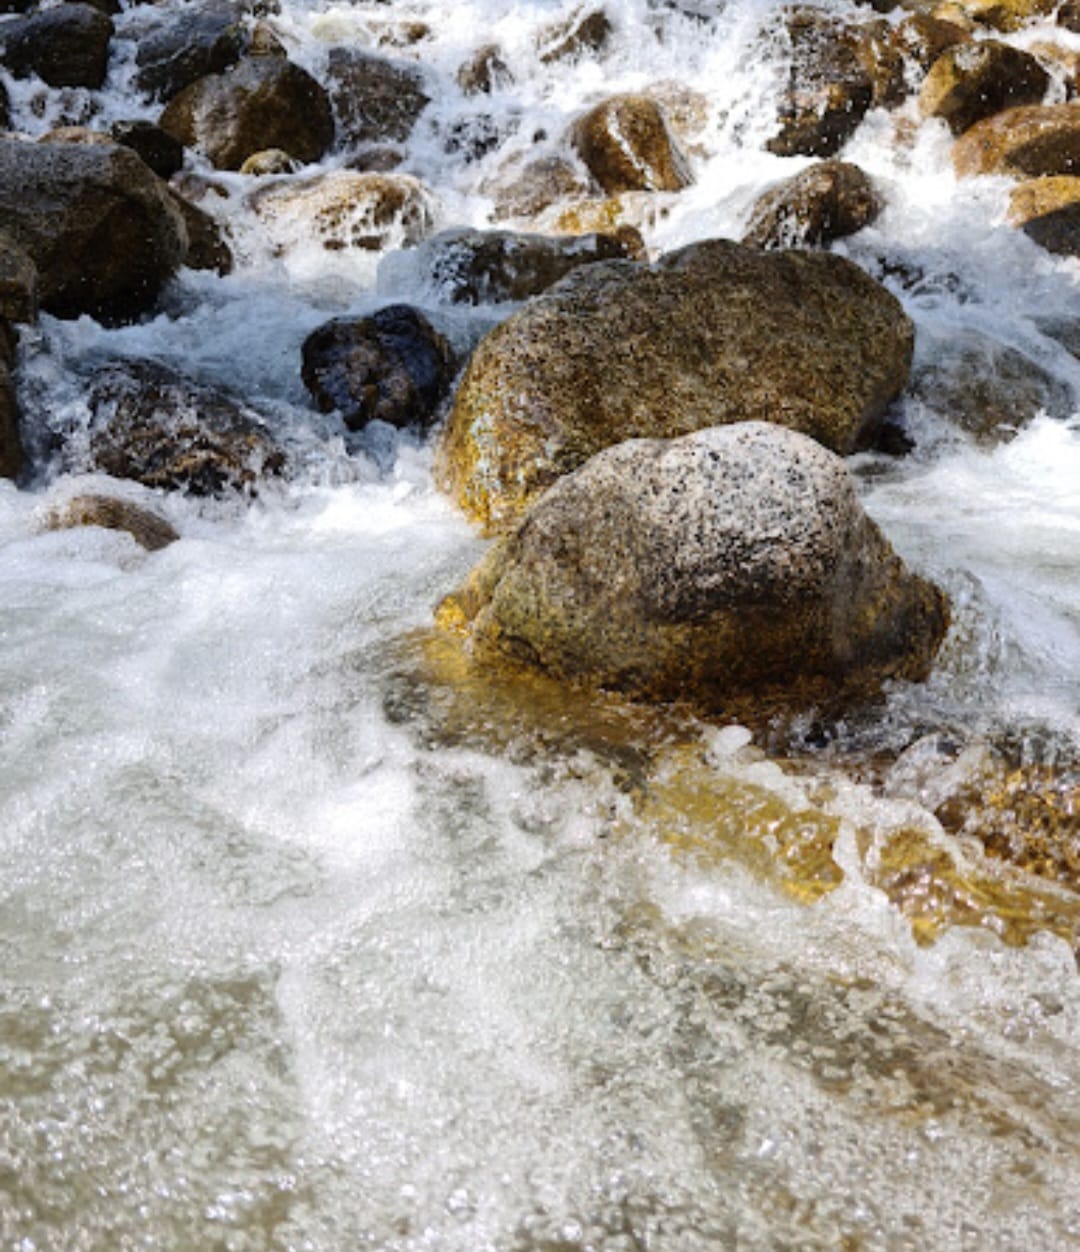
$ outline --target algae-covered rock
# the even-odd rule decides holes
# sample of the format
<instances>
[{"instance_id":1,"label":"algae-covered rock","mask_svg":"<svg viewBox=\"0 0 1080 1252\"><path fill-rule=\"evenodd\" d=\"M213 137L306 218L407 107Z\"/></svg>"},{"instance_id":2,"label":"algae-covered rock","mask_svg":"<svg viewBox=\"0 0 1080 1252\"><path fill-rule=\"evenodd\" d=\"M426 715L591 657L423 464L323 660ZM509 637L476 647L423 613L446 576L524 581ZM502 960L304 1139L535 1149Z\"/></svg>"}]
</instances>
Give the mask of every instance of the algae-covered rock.
<instances>
[{"instance_id":1,"label":"algae-covered rock","mask_svg":"<svg viewBox=\"0 0 1080 1252\"><path fill-rule=\"evenodd\" d=\"M78 495L49 510L44 519L45 529L55 530L94 526L127 532L146 551L158 551L179 539L179 534L171 524L154 512L124 499L93 493Z\"/></svg>"},{"instance_id":2,"label":"algae-covered rock","mask_svg":"<svg viewBox=\"0 0 1080 1252\"><path fill-rule=\"evenodd\" d=\"M972 126L953 145L952 157L955 170L961 176L988 174L1008 174L1038 177L1080 173L1080 101L1061 104L1020 106L1005 110Z\"/></svg>"},{"instance_id":3,"label":"algae-covered rock","mask_svg":"<svg viewBox=\"0 0 1080 1252\"><path fill-rule=\"evenodd\" d=\"M943 118L955 135L959 135L977 122L1009 107L1038 104L1050 85L1049 75L1036 58L1028 53L995 40L984 40L955 45L944 52L932 66L922 86L919 97L919 107L923 116Z\"/></svg>"},{"instance_id":4,"label":"algae-covered rock","mask_svg":"<svg viewBox=\"0 0 1080 1252\"><path fill-rule=\"evenodd\" d=\"M889 403L908 380L914 329L896 299L849 260L826 253L762 252L727 241L709 241L673 253L652 269L623 260L581 267L491 332L476 349L459 387L437 456L439 477L465 511L493 531L511 524L537 493L605 447L629 438L682 435L708 426L755 419L772 421L806 433L844 454L870 437Z\"/></svg>"},{"instance_id":5,"label":"algae-covered rock","mask_svg":"<svg viewBox=\"0 0 1080 1252\"><path fill-rule=\"evenodd\" d=\"M882 209L882 201L868 176L856 165L831 159L812 166L760 196L752 208L743 243L757 247L782 248L822 245L854 233L875 221Z\"/></svg>"},{"instance_id":6,"label":"algae-covered rock","mask_svg":"<svg viewBox=\"0 0 1080 1252\"><path fill-rule=\"evenodd\" d=\"M850 473L840 459L805 436L766 422L706 429L675 440L633 440L605 450L556 484L488 555L464 588L441 609L440 619L468 629L475 655L515 659L558 677L654 700L683 700L709 711L721 711L741 695L771 694L795 703L876 690L887 677L925 678L949 616L943 593L908 571L859 505Z\"/></svg>"},{"instance_id":7,"label":"algae-covered rock","mask_svg":"<svg viewBox=\"0 0 1080 1252\"><path fill-rule=\"evenodd\" d=\"M601 102L576 121L570 132L570 142L603 191L610 196L626 191L678 191L690 184L691 178L686 159L673 141L662 110L655 100L645 95L619 95Z\"/></svg>"}]
</instances>

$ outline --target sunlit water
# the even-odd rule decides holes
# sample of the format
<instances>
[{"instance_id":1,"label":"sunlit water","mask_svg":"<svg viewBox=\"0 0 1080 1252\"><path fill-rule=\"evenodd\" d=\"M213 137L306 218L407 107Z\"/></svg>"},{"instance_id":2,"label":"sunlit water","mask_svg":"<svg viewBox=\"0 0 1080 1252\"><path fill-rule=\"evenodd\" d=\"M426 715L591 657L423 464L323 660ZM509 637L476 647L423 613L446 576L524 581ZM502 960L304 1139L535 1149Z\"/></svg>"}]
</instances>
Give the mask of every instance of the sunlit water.
<instances>
[{"instance_id":1,"label":"sunlit water","mask_svg":"<svg viewBox=\"0 0 1080 1252\"><path fill-rule=\"evenodd\" d=\"M1007 946L1008 919L947 929L927 947L877 878L894 832L945 840L929 812L831 769L780 771L735 732L655 723L539 689L455 688L456 666L426 639L433 606L475 562L483 545L432 487L429 450L381 431L354 437L308 408L299 379L299 344L327 315L412 298L463 348L505 311L450 312L404 268L297 244L279 257L242 204L244 179L222 177L240 265L232 277L182 276L158 317L121 331L48 319L23 334L20 382L39 452L53 430L77 439L87 420L78 369L108 355L151 356L239 389L290 444L293 475L246 502L159 497L51 461L26 489L0 482L0 1245L5 1249L388 1249L696 1252L708 1248L1061 1249L1080 1243L1080 993L1071 941L1036 926L1025 947ZM906 417L919 445L907 460L865 456L856 464L867 506L908 561L950 589L957 619L931 682L894 691L869 723L834 729L833 753L899 748L935 726L1054 742L1068 760L1080 738L1080 427L1076 413L1041 417L1008 444L979 447L930 402L911 400ZM675 79L707 94L710 112L695 147L695 185L643 224L654 251L715 234L737 235L760 187L798 167L758 151L773 73L746 51L766 2L730 5L712 28L640 0L607 5L617 29L605 59L541 67L534 36L564 5L284 3L274 24L294 59L320 74L331 43L363 39L387 16L428 20L434 36L416 47L434 100L407 148L407 166L436 192L440 225L487 223L486 179L541 128L556 140L577 108L605 93ZM982 331L1044 363L1067 388L1080 381L1077 362L1039 328L1080 314L1076 264L1052 259L1003 224L1004 187L953 183L944 131L927 125L899 145L892 116L872 114L847 151L887 188L886 215L842 249L876 274L916 265L926 277L902 290L926 362L959 331ZM183 538L151 556L117 532L42 530L49 506L78 490L106 488L156 507ZM453 75L476 45L500 42L517 81L481 104L461 96ZM444 153L445 129L464 111L489 111L506 131L502 147L475 164ZM157 109L115 90L68 93L67 114L96 107L104 120ZM61 118L35 111L32 85L11 83L17 124L35 134ZM119 16L115 83L124 83L142 9Z\"/></svg>"}]
</instances>

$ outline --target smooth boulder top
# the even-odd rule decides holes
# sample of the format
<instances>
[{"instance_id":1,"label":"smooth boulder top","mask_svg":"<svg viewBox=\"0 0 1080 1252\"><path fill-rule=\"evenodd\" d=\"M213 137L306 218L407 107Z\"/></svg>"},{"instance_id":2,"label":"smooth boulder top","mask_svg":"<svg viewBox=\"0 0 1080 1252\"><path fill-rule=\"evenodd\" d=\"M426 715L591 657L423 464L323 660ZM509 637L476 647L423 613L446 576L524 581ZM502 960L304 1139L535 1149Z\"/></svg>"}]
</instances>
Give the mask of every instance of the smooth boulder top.
<instances>
[{"instance_id":1,"label":"smooth boulder top","mask_svg":"<svg viewBox=\"0 0 1080 1252\"><path fill-rule=\"evenodd\" d=\"M762 252L719 239L684 248L651 267L625 261L600 262L577 269L495 329L480 343L463 377L438 450L437 476L463 509L493 533L510 526L539 492L604 448L630 438L679 436L704 427L757 419L803 431L839 453L848 454L872 435L891 400L907 382L913 346L913 327L896 298L847 259L823 252Z\"/></svg>"},{"instance_id":2,"label":"smooth boulder top","mask_svg":"<svg viewBox=\"0 0 1080 1252\"><path fill-rule=\"evenodd\" d=\"M558 483L530 509L516 530L493 548L460 592L442 607L440 620L467 629L475 651L531 664L560 679L620 690L649 699L684 700L713 711L738 696L777 693L799 702L837 694L875 691L887 677L924 678L948 622L947 601L935 587L907 571L858 501L851 476L842 460L804 436L766 422L706 429L676 440L632 440L603 451Z\"/></svg>"}]
</instances>

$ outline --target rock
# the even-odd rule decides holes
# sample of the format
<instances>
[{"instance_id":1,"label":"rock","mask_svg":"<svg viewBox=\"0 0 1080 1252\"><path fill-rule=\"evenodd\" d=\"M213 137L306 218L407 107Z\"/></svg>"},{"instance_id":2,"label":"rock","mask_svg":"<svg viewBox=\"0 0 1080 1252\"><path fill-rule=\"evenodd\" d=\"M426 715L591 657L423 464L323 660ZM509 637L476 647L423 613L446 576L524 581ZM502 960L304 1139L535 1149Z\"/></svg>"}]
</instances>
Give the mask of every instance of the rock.
<instances>
[{"instance_id":1,"label":"rock","mask_svg":"<svg viewBox=\"0 0 1080 1252\"><path fill-rule=\"evenodd\" d=\"M649 85L642 93L655 101L661 110L669 130L680 144L691 144L705 129L710 117L711 103L707 95L692 89L677 80L662 80Z\"/></svg>"},{"instance_id":2,"label":"rock","mask_svg":"<svg viewBox=\"0 0 1080 1252\"><path fill-rule=\"evenodd\" d=\"M167 180L183 168L184 150L181 143L159 127L145 120L137 119L114 122L110 129L110 135L116 142L134 151L157 176Z\"/></svg>"},{"instance_id":3,"label":"rock","mask_svg":"<svg viewBox=\"0 0 1080 1252\"><path fill-rule=\"evenodd\" d=\"M978 23L1004 33L1016 31L1031 20L1048 15L1055 9L1058 0L959 0L959 6L962 12Z\"/></svg>"},{"instance_id":4,"label":"rock","mask_svg":"<svg viewBox=\"0 0 1080 1252\"><path fill-rule=\"evenodd\" d=\"M760 196L752 208L743 244L766 248L786 248L822 245L855 233L875 221L884 206L870 179L857 165L831 159L812 166Z\"/></svg>"},{"instance_id":5,"label":"rock","mask_svg":"<svg viewBox=\"0 0 1080 1252\"><path fill-rule=\"evenodd\" d=\"M848 36L851 48L871 83L871 107L893 108L903 103L908 93L905 53L897 40L895 27L884 19L857 24L849 29Z\"/></svg>"},{"instance_id":6,"label":"rock","mask_svg":"<svg viewBox=\"0 0 1080 1252\"><path fill-rule=\"evenodd\" d=\"M257 176L277 175L295 173L299 168L299 164L286 152L278 148L272 148L252 154L246 159L240 168L242 174Z\"/></svg>"},{"instance_id":7,"label":"rock","mask_svg":"<svg viewBox=\"0 0 1080 1252\"><path fill-rule=\"evenodd\" d=\"M38 277L36 268L28 253L7 234L0 232L0 324L18 322L33 322L37 320L38 306Z\"/></svg>"},{"instance_id":8,"label":"rock","mask_svg":"<svg viewBox=\"0 0 1080 1252\"><path fill-rule=\"evenodd\" d=\"M88 401L92 416L90 450L94 467L115 477L134 480L149 487L185 491L195 496L218 495L230 490L253 490L261 478L284 469L283 453L253 411L223 391L199 384L154 361L130 361L106 366L90 380Z\"/></svg>"},{"instance_id":9,"label":"rock","mask_svg":"<svg viewBox=\"0 0 1080 1252\"><path fill-rule=\"evenodd\" d=\"M786 11L780 37L790 51L790 65L786 85L781 94L778 116L779 131L767 144L769 150L781 156L803 155L833 157L854 132L874 100L875 84L856 48L850 28L820 9L799 8Z\"/></svg>"},{"instance_id":10,"label":"rock","mask_svg":"<svg viewBox=\"0 0 1080 1252\"><path fill-rule=\"evenodd\" d=\"M270 235L281 247L315 238L331 251L352 248L375 251L415 244L431 232L435 201L425 186L412 176L334 171L305 180L277 183L257 189L250 197L251 206L267 225Z\"/></svg>"},{"instance_id":11,"label":"rock","mask_svg":"<svg viewBox=\"0 0 1080 1252\"><path fill-rule=\"evenodd\" d=\"M588 10L581 7L567 19L545 28L540 34L537 41L540 61L546 65L565 60L575 60L590 54L598 54L606 47L613 32L612 23L603 8Z\"/></svg>"},{"instance_id":12,"label":"rock","mask_svg":"<svg viewBox=\"0 0 1080 1252\"><path fill-rule=\"evenodd\" d=\"M22 470L23 455L19 426L19 415L16 395L8 363L0 358L0 478L16 479ZM5 327L0 322L0 331L6 331ZM6 339L6 334L0 334L0 339Z\"/></svg>"},{"instance_id":13,"label":"rock","mask_svg":"<svg viewBox=\"0 0 1080 1252\"><path fill-rule=\"evenodd\" d=\"M137 45L135 85L138 90L159 100L168 101L202 77L221 74L239 60L245 48L245 36L240 21L243 6L230 3L212 3L207 5L186 4L180 12L172 12L159 24L140 34Z\"/></svg>"},{"instance_id":14,"label":"rock","mask_svg":"<svg viewBox=\"0 0 1080 1252\"><path fill-rule=\"evenodd\" d=\"M0 80L0 131L5 131L10 129L10 100L6 86Z\"/></svg>"},{"instance_id":15,"label":"rock","mask_svg":"<svg viewBox=\"0 0 1080 1252\"><path fill-rule=\"evenodd\" d=\"M1010 438L1041 411L1063 419L1075 408L1071 388L1021 351L974 330L953 331L938 340L930 330L920 337L920 360L915 363L909 393L984 444L1000 443Z\"/></svg>"},{"instance_id":16,"label":"rock","mask_svg":"<svg viewBox=\"0 0 1080 1252\"><path fill-rule=\"evenodd\" d=\"M929 13L916 13L904 18L895 28L895 42L909 60L925 73L949 49L970 40L970 34L963 25L937 17Z\"/></svg>"},{"instance_id":17,"label":"rock","mask_svg":"<svg viewBox=\"0 0 1080 1252\"><path fill-rule=\"evenodd\" d=\"M37 144L0 139L0 226L29 256L38 270L40 307L60 317L71 317L86 313L113 321L133 316L152 307L161 287L183 261L187 240L183 221L165 186L132 151L118 145Z\"/></svg>"},{"instance_id":18,"label":"rock","mask_svg":"<svg viewBox=\"0 0 1080 1252\"><path fill-rule=\"evenodd\" d=\"M1025 52L994 40L958 44L945 51L932 66L922 86L919 97L919 108L923 117L939 117L946 121L954 135L959 135L975 123L1008 107L1040 103L1049 86L1050 78L1036 58Z\"/></svg>"},{"instance_id":19,"label":"rock","mask_svg":"<svg viewBox=\"0 0 1080 1252\"><path fill-rule=\"evenodd\" d=\"M126 500L98 494L77 495L48 511L44 519L44 527L49 530L69 529L88 526L93 526L127 532L142 547L149 551L160 550L181 537L170 523L155 513Z\"/></svg>"},{"instance_id":20,"label":"rock","mask_svg":"<svg viewBox=\"0 0 1080 1252\"><path fill-rule=\"evenodd\" d=\"M460 229L443 232L428 239L409 255L413 269L449 303L473 305L525 300L542 292L578 266L613 259L632 259L632 249L626 240L613 235L594 234L557 237L501 231Z\"/></svg>"},{"instance_id":21,"label":"rock","mask_svg":"<svg viewBox=\"0 0 1080 1252\"><path fill-rule=\"evenodd\" d=\"M1011 192L1009 216L1010 221L1046 250L1059 255L1080 256L1080 176L1055 176L1030 180L1019 184Z\"/></svg>"},{"instance_id":22,"label":"rock","mask_svg":"<svg viewBox=\"0 0 1080 1252\"><path fill-rule=\"evenodd\" d=\"M532 217L559 201L588 194L588 186L581 177L576 167L562 157L551 155L530 160L515 173L496 181L487 188L495 198L495 218L520 217Z\"/></svg>"},{"instance_id":23,"label":"rock","mask_svg":"<svg viewBox=\"0 0 1080 1252\"><path fill-rule=\"evenodd\" d=\"M403 142L408 138L420 115L429 103L429 97L423 89L422 78L416 70L352 48L332 48L328 58L327 78L342 142L351 146L366 143Z\"/></svg>"},{"instance_id":24,"label":"rock","mask_svg":"<svg viewBox=\"0 0 1080 1252\"><path fill-rule=\"evenodd\" d=\"M476 350L461 381L438 452L438 477L465 511L492 531L511 525L535 495L603 448L630 438L679 436L703 427L752 420L769 420L809 434L844 454L870 439L889 403L907 381L913 342L913 327L895 298L848 260L828 253L762 252L719 239L682 249L650 268L623 261L603 262L577 269L488 334Z\"/></svg>"},{"instance_id":25,"label":"rock","mask_svg":"<svg viewBox=\"0 0 1080 1252\"><path fill-rule=\"evenodd\" d=\"M621 691L642 699L686 701L712 714L724 712L738 697L770 695L797 706L825 699L866 695L889 678L924 679L948 623L948 605L940 590L908 572L858 502L852 478L842 461L805 436L762 421L698 431L677 439L632 440L601 451L539 499L438 614L443 625L467 625L474 654L523 661L565 681Z\"/></svg>"},{"instance_id":26,"label":"rock","mask_svg":"<svg viewBox=\"0 0 1080 1252\"><path fill-rule=\"evenodd\" d=\"M264 21L258 21L251 32L246 49L247 55L254 57L274 57L283 58L287 57L287 50L270 25Z\"/></svg>"},{"instance_id":27,"label":"rock","mask_svg":"<svg viewBox=\"0 0 1080 1252\"><path fill-rule=\"evenodd\" d=\"M45 9L0 25L0 61L15 76L20 78L35 74L51 87L82 87L97 89L103 85L107 74L110 41L113 33L113 24L110 18L89 4L66 3L50 9Z\"/></svg>"},{"instance_id":28,"label":"rock","mask_svg":"<svg viewBox=\"0 0 1080 1252\"><path fill-rule=\"evenodd\" d=\"M1080 173L1080 102L1051 105L1022 106L1006 110L975 124L954 142L952 153L953 164L958 175L1009 174L1037 177Z\"/></svg>"},{"instance_id":29,"label":"rock","mask_svg":"<svg viewBox=\"0 0 1080 1252\"><path fill-rule=\"evenodd\" d=\"M459 68L456 81L465 95L490 94L497 88L510 83L513 79L498 44L486 44L476 50L472 56Z\"/></svg>"},{"instance_id":30,"label":"rock","mask_svg":"<svg viewBox=\"0 0 1080 1252\"><path fill-rule=\"evenodd\" d=\"M1057 24L1072 33L1080 33L1080 0L1064 0L1057 9L1056 20Z\"/></svg>"},{"instance_id":31,"label":"rock","mask_svg":"<svg viewBox=\"0 0 1080 1252\"><path fill-rule=\"evenodd\" d=\"M318 161L334 140L334 125L329 98L324 90L308 73L288 60L273 57L245 58L226 73L199 79L171 100L161 115L160 126L186 146L204 153L217 168L238 170L249 155L270 148L281 148L303 163Z\"/></svg>"},{"instance_id":32,"label":"rock","mask_svg":"<svg viewBox=\"0 0 1080 1252\"><path fill-rule=\"evenodd\" d=\"M187 236L187 244L184 254L183 264L194 270L214 271L223 276L232 272L234 262L231 250L225 240L221 226L214 217L187 199L176 189L167 186L168 194L183 218Z\"/></svg>"},{"instance_id":33,"label":"rock","mask_svg":"<svg viewBox=\"0 0 1080 1252\"><path fill-rule=\"evenodd\" d=\"M689 185L691 179L686 159L672 140L662 111L655 101L644 95L612 96L590 110L573 125L569 138L584 163L605 193L611 195L624 191L677 191Z\"/></svg>"},{"instance_id":34,"label":"rock","mask_svg":"<svg viewBox=\"0 0 1080 1252\"><path fill-rule=\"evenodd\" d=\"M455 359L447 342L418 311L406 305L391 305L366 318L337 318L319 327L304 341L302 379L322 412L338 410L349 429L359 430L374 419L399 427L429 428L455 374Z\"/></svg>"}]
</instances>

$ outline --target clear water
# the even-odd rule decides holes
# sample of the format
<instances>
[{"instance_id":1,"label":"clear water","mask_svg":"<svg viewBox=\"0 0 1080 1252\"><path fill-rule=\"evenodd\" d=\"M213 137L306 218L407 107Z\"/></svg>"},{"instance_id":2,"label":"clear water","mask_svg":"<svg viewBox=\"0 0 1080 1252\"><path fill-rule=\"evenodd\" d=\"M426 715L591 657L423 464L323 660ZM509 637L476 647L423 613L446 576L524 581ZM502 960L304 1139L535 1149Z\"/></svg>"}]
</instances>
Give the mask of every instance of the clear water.
<instances>
[{"instance_id":1,"label":"clear water","mask_svg":"<svg viewBox=\"0 0 1080 1252\"><path fill-rule=\"evenodd\" d=\"M184 274L159 317L121 331L45 319L22 340L21 387L41 442L51 428L77 441L87 416L73 369L104 354L152 356L239 388L290 444L296 471L251 502L158 498L54 462L27 490L0 483L0 1240L2 1249L692 1250L718 1248L1066 1248L1080 1243L1080 987L1071 943L1046 929L1011 947L989 925L953 927L927 947L875 878L875 847L908 828L942 838L918 801L886 798L842 773L791 772L761 759L738 731L650 725L540 689L469 686L426 637L433 606L478 558L483 545L432 487L429 451L383 432L355 438L307 408L298 373L302 337L330 314L413 298L463 346L506 311L448 312L430 290L395 285L409 269L293 243L281 256L243 203L243 179L228 175L215 210L232 225L240 265L230 278ZM740 230L756 192L798 166L757 151L775 72L748 48L766 1L729 3L712 28L645 0L612 0L615 40L605 60L541 66L534 35L570 9L558 3L283 4L274 24L294 59L320 73L331 42L368 41L377 22L427 20L433 36L404 55L422 59L433 101L407 150L407 167L434 190L441 226L488 222L488 178L541 128L556 138L577 108L607 92L676 79L708 97L692 187L644 223L653 250ZM893 691L871 730L851 728L852 742L901 746L925 725L1053 737L1068 756L1080 737L1080 424L1076 412L1040 417L1011 443L981 447L930 402L908 403L920 446L902 462L866 456L857 465L867 506L909 561L950 588L956 625L930 684ZM888 212L845 250L876 274L916 265L925 278L902 290L926 363L958 332L980 331L1042 363L1066 388L1080 383L1079 364L1043 332L1048 321L1080 318L1076 263L1052 259L1003 224L1005 187L954 183L944 133L929 124L898 144L892 116L874 114L846 150L888 189ZM65 495L106 486L166 514L183 538L152 556L117 532L42 530L46 511ZM37 108L32 84L10 84L18 125L31 132L95 109L99 120L157 111L123 92L133 43L119 38L113 88ZM744 850L775 847L791 828L829 829L834 882L811 903ZM517 80L483 103L461 97L453 74L477 44L500 42ZM442 149L452 121L483 108L507 131L503 147L470 165ZM144 9L119 16L119 34L136 36Z\"/></svg>"}]
</instances>

